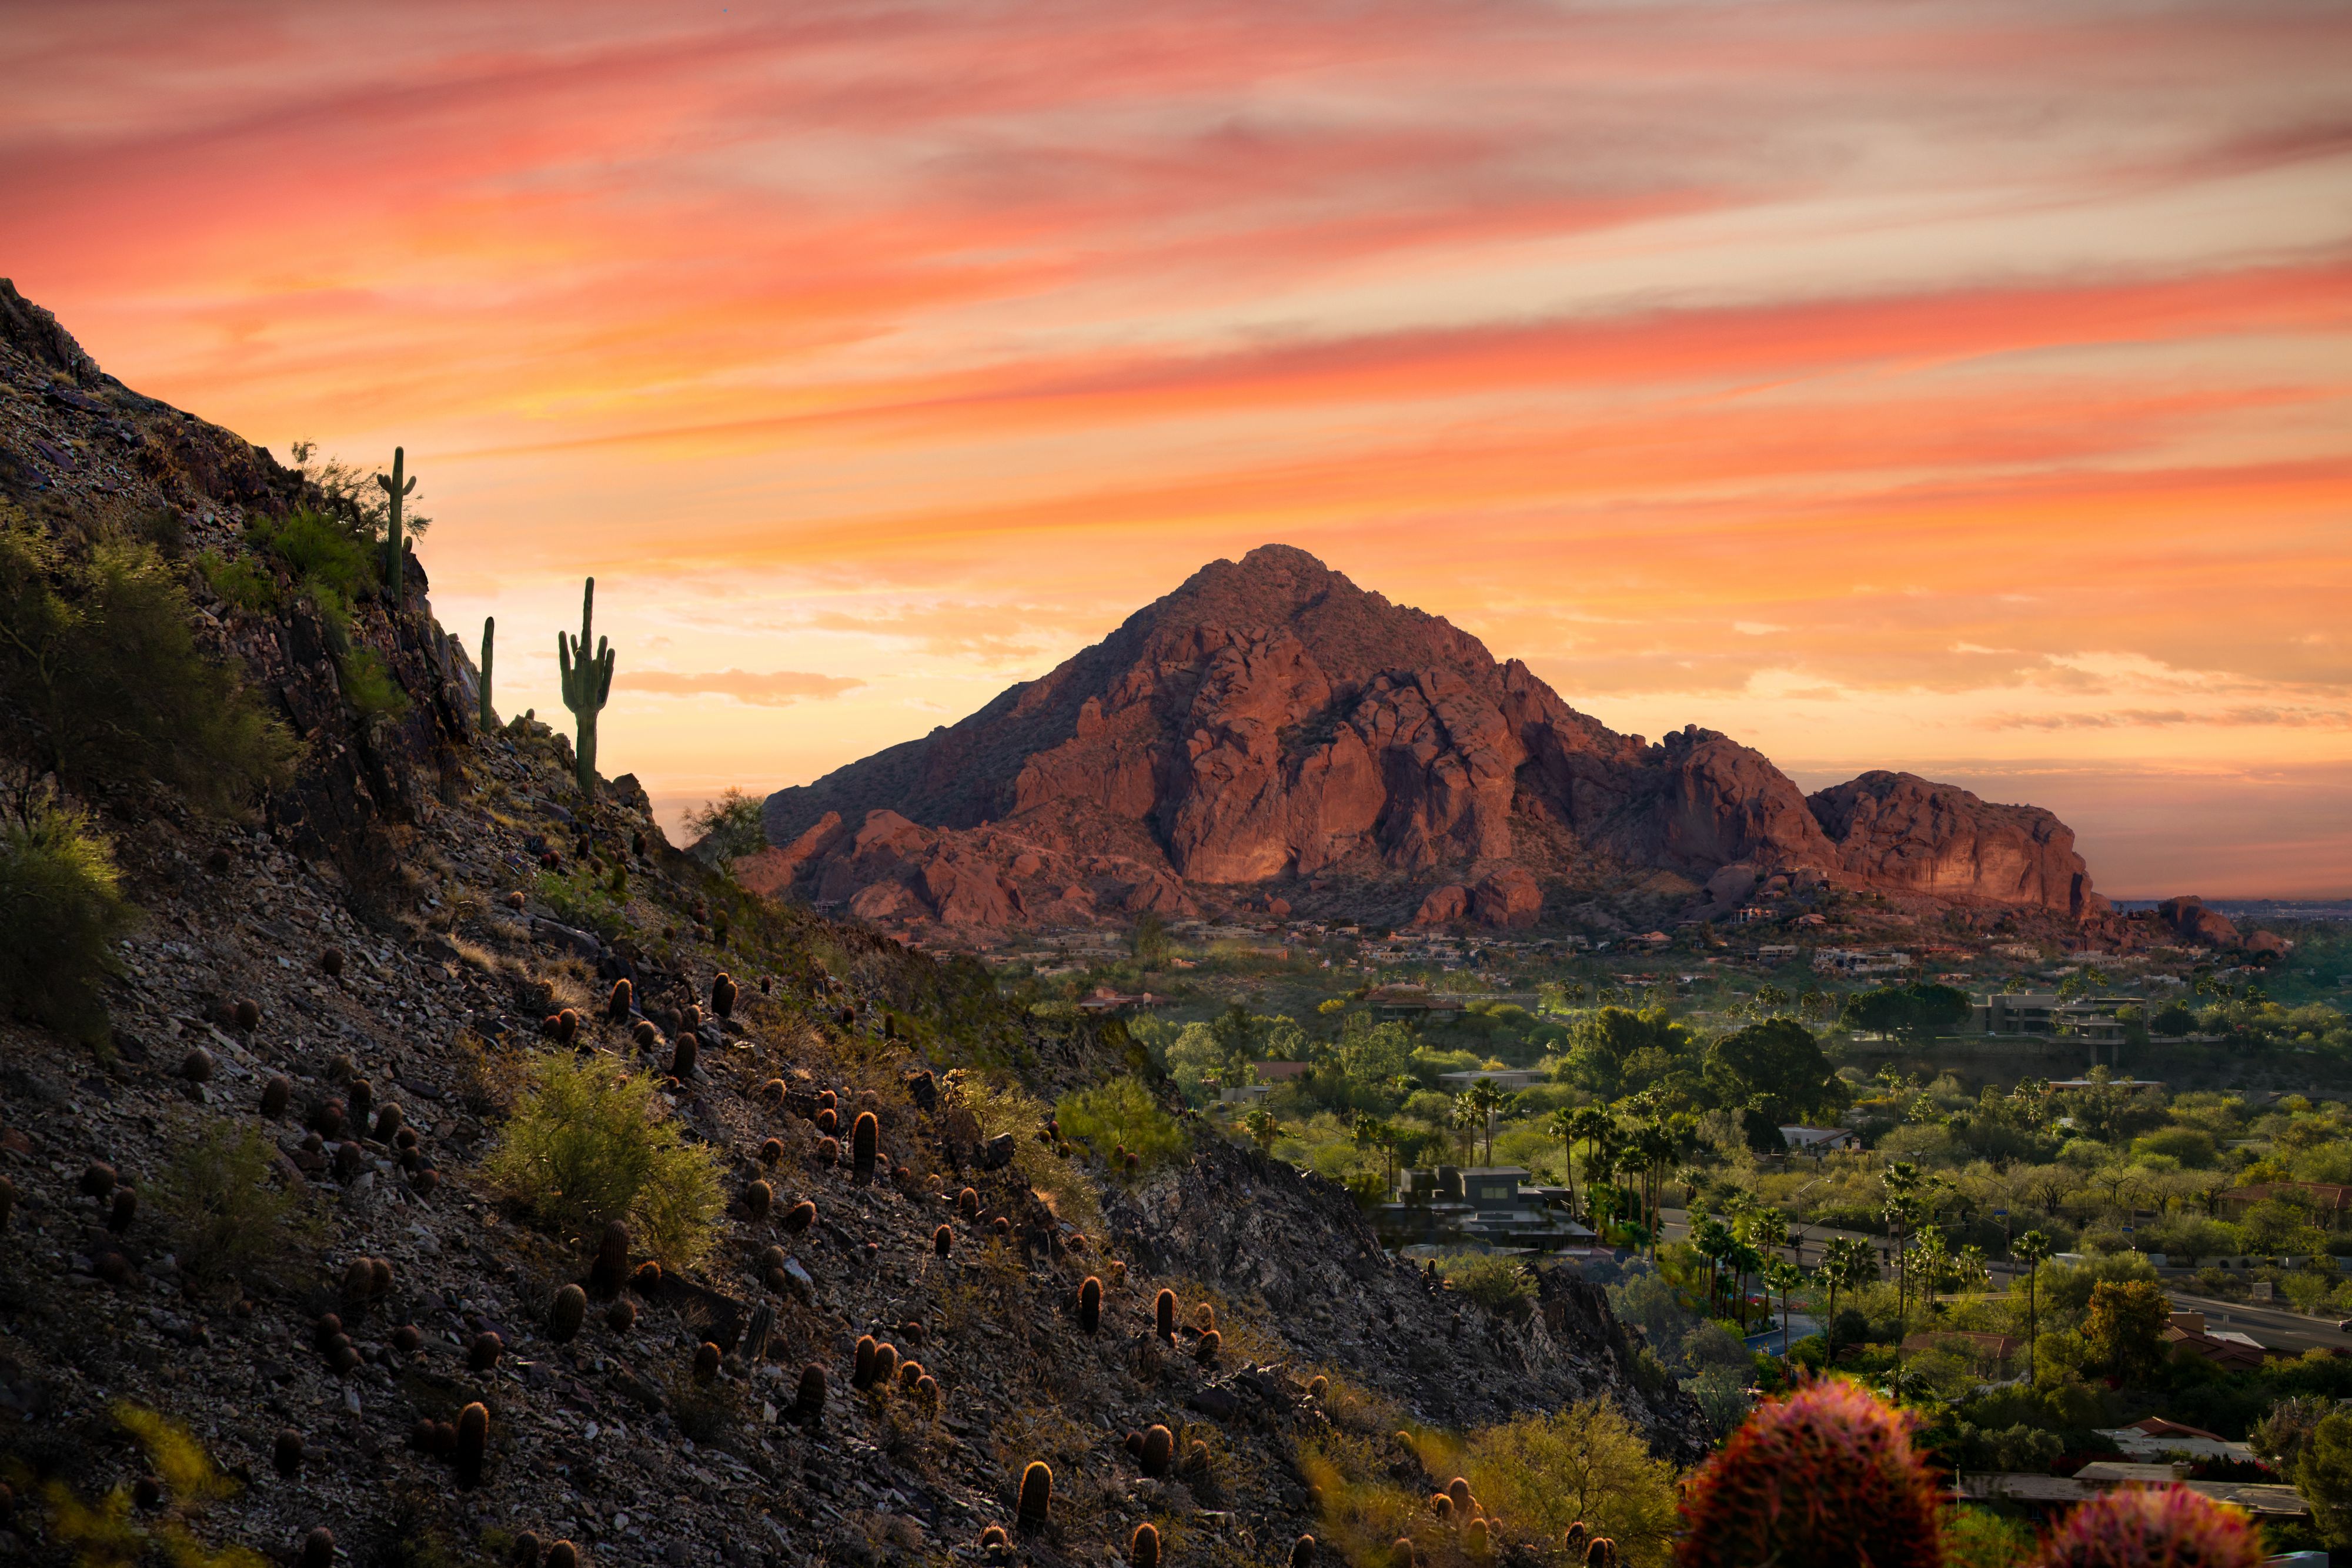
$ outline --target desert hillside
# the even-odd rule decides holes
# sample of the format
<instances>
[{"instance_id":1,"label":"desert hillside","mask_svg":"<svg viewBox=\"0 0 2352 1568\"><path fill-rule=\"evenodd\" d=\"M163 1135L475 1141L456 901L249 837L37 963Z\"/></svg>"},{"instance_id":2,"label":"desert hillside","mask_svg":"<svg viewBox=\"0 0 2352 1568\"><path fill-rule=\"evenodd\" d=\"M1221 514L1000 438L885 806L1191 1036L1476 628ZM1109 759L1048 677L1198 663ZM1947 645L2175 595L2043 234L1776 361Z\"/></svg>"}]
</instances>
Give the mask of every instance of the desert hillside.
<instances>
[{"instance_id":1,"label":"desert hillside","mask_svg":"<svg viewBox=\"0 0 2352 1568\"><path fill-rule=\"evenodd\" d=\"M1533 1312L1494 1314L1385 1256L1345 1191L1202 1131L1115 1020L1053 1019L1002 1002L984 972L755 894L666 842L631 778L585 778L565 734L495 710L474 654L433 619L424 559L383 548L383 495L337 470L310 474L105 376L57 322L0 282L0 593L10 635L0 731L8 839L0 1134L0 1560L110 1562L245 1549L287 1563L803 1563L984 1560L992 1530L1038 1563L1101 1562L1152 1522L1175 1562L1281 1562L1310 1532L1334 1559L1388 1550L1395 1509L1424 1501L1479 1431L1592 1402L1662 1459L1690 1459L1708 1440L1694 1403L1658 1374L1591 1284L1547 1273ZM1422 1523L1428 1561L1466 1563L1460 1540ZM1483 654L1433 622L1428 636L1474 674ZM1510 1536L1496 1546L1549 1562L1559 1543ZM1432 816L1433 847L1468 830ZM1402 714L1403 690L1360 701Z\"/></svg>"}]
</instances>

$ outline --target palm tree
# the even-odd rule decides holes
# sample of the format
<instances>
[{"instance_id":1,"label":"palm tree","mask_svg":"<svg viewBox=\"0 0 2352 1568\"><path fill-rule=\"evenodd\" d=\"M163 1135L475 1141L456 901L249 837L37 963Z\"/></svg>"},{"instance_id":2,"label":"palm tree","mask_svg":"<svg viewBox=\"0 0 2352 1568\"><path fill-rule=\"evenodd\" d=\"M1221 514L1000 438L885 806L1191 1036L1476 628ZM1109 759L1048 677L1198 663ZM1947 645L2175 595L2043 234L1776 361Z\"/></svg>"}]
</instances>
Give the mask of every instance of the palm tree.
<instances>
[{"instance_id":1,"label":"palm tree","mask_svg":"<svg viewBox=\"0 0 2352 1568\"><path fill-rule=\"evenodd\" d=\"M1781 1355L1785 1357L1789 1351L1789 1291L1804 1279L1803 1271L1795 1265L1783 1259L1772 1258L1764 1264L1763 1276L1768 1291L1777 1291L1780 1298Z\"/></svg>"},{"instance_id":2,"label":"palm tree","mask_svg":"<svg viewBox=\"0 0 2352 1568\"><path fill-rule=\"evenodd\" d=\"M1576 1111L1568 1107L1560 1107L1554 1110L1546 1120L1546 1129L1550 1135L1562 1143L1566 1181L1569 1190L1569 1211L1572 1216L1576 1210L1573 1145L1576 1134Z\"/></svg>"},{"instance_id":3,"label":"palm tree","mask_svg":"<svg viewBox=\"0 0 2352 1568\"><path fill-rule=\"evenodd\" d=\"M1615 1131L1615 1119L1605 1106L1595 1104L1580 1108L1573 1113L1573 1136L1587 1144L1587 1169L1589 1177L1597 1167L1599 1152L1602 1143Z\"/></svg>"},{"instance_id":4,"label":"palm tree","mask_svg":"<svg viewBox=\"0 0 2352 1568\"><path fill-rule=\"evenodd\" d=\"M1654 1116L1635 1131L1631 1143L1642 1163L1651 1259L1655 1260L1664 1173L1682 1151L1683 1140L1663 1119Z\"/></svg>"},{"instance_id":5,"label":"palm tree","mask_svg":"<svg viewBox=\"0 0 2352 1568\"><path fill-rule=\"evenodd\" d=\"M1749 1325L1746 1314L1745 1280L1748 1276L1761 1270L1765 1262L1763 1256L1753 1247L1736 1239L1725 1261L1733 1270L1733 1294L1741 1332L1744 1336Z\"/></svg>"},{"instance_id":6,"label":"palm tree","mask_svg":"<svg viewBox=\"0 0 2352 1568\"><path fill-rule=\"evenodd\" d=\"M1831 1239L1825 1246L1819 1276L1829 1289L1829 1323L1824 1327L1831 1352L1834 1352L1833 1330L1839 1290L1853 1291L1877 1279L1879 1269L1871 1245L1864 1239L1848 1237Z\"/></svg>"},{"instance_id":7,"label":"palm tree","mask_svg":"<svg viewBox=\"0 0 2352 1568\"><path fill-rule=\"evenodd\" d=\"M1482 1111L1465 1095L1455 1099L1448 1119L1450 1126L1463 1135L1464 1163L1467 1164L1471 1151L1475 1146L1477 1130L1484 1125L1486 1118Z\"/></svg>"},{"instance_id":8,"label":"palm tree","mask_svg":"<svg viewBox=\"0 0 2352 1568\"><path fill-rule=\"evenodd\" d=\"M1486 1163L1491 1166L1496 1114L1510 1098L1489 1079L1480 1078L1473 1082L1461 1097L1461 1103L1475 1111L1486 1137Z\"/></svg>"},{"instance_id":9,"label":"palm tree","mask_svg":"<svg viewBox=\"0 0 2352 1568\"><path fill-rule=\"evenodd\" d=\"M2016 1238L2011 1249L2013 1257L2026 1267L2029 1365L2029 1384L2038 1376L2035 1363L2038 1322L2035 1293L2039 1263L2051 1255L2053 1248L2047 1235L2037 1228Z\"/></svg>"},{"instance_id":10,"label":"palm tree","mask_svg":"<svg viewBox=\"0 0 2352 1568\"><path fill-rule=\"evenodd\" d=\"M1690 1228L1689 1243L1694 1250L1709 1264L1709 1316L1713 1315L1720 1292L1722 1266L1738 1242L1729 1227L1712 1216L1703 1216L1694 1220Z\"/></svg>"}]
</instances>

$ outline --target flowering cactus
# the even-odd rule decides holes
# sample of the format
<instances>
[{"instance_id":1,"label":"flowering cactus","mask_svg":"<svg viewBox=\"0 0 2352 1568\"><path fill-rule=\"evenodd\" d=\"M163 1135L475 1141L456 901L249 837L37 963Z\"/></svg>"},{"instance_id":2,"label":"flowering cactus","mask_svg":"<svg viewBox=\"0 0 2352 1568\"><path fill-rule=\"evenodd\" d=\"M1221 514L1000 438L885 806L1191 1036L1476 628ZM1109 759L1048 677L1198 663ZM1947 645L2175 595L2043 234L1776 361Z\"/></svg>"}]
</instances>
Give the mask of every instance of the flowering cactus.
<instances>
[{"instance_id":1,"label":"flowering cactus","mask_svg":"<svg viewBox=\"0 0 2352 1568\"><path fill-rule=\"evenodd\" d=\"M2118 1490L2100 1495L2076 1508L2050 1535L2037 1568L2134 1568L2140 1564L2163 1564L2169 1568L2257 1568L2265 1557L2256 1532L2242 1511L2179 1487L2158 1490Z\"/></svg>"},{"instance_id":2,"label":"flowering cactus","mask_svg":"<svg viewBox=\"0 0 2352 1568\"><path fill-rule=\"evenodd\" d=\"M1810 1568L1942 1568L1942 1508L1937 1483L1912 1446L1912 1421L1855 1385L1828 1380L1807 1385L1786 1400L1763 1404L1688 1483L1682 1508L1686 1531L1675 1552L1679 1568L1747 1568L1761 1563L1805 1563Z\"/></svg>"}]
</instances>

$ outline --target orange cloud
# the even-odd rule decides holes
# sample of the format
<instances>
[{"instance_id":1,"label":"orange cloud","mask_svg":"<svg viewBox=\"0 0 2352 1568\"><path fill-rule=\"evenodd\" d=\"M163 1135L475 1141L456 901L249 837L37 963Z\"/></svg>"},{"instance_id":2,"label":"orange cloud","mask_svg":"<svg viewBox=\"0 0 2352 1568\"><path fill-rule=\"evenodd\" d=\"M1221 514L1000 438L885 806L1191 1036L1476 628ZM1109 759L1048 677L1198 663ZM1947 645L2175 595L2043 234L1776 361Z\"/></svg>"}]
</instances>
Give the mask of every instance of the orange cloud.
<instances>
[{"instance_id":1,"label":"orange cloud","mask_svg":"<svg viewBox=\"0 0 2352 1568\"><path fill-rule=\"evenodd\" d=\"M2248 890L2352 862L2300 769L2352 768L2352 642L2341 630L2352 538L2352 126L2341 101L2352 12L2280 0L1990 4L1434 7L1395 1L969 7L834 4L669 14L611 0L322 8L247 0L100 0L11 16L12 92L0 107L0 256L123 379L279 448L303 436L353 459L404 443L431 499L436 602L453 622L550 620L590 570L616 636L687 668L642 673L609 716L606 747L667 796L788 782L913 734L1060 658L1210 558L1280 538L1474 630L1623 728L1708 722L1787 756L2020 768L2058 738L2124 802L2051 774L2097 869L2106 842L2149 878L2189 818L2134 816L2132 778L2230 766L2194 828L2244 851ZM2275 836L2239 809L2268 789L2299 801ZM551 712L534 663L501 680ZM757 710L709 724L704 695Z\"/></svg>"}]
</instances>

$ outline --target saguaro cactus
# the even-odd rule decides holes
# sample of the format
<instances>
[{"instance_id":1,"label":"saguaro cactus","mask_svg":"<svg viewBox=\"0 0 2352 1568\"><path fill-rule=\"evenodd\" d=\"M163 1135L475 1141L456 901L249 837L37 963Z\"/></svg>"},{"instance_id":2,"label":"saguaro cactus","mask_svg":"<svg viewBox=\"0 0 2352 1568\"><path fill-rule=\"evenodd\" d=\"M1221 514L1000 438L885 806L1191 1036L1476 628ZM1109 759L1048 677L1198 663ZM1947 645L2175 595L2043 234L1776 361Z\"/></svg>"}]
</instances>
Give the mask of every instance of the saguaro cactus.
<instances>
[{"instance_id":1,"label":"saguaro cactus","mask_svg":"<svg viewBox=\"0 0 2352 1568\"><path fill-rule=\"evenodd\" d=\"M486 617L482 637L478 673L478 721L479 729L486 735L496 727L492 704L492 682L495 623L495 617Z\"/></svg>"},{"instance_id":2,"label":"saguaro cactus","mask_svg":"<svg viewBox=\"0 0 2352 1568\"><path fill-rule=\"evenodd\" d=\"M384 576L393 605L397 608L403 601L404 576L404 549L403 503L417 484L414 476L404 478L404 449L396 446L392 476L376 475L376 483L388 494L389 519L385 549Z\"/></svg>"},{"instance_id":3,"label":"saguaro cactus","mask_svg":"<svg viewBox=\"0 0 2352 1568\"><path fill-rule=\"evenodd\" d=\"M559 664L562 701L576 717L577 782L584 795L595 792L596 716L609 698L615 657L604 639L598 639L593 654L590 653L594 579L585 579L582 631L575 643L559 630Z\"/></svg>"}]
</instances>

